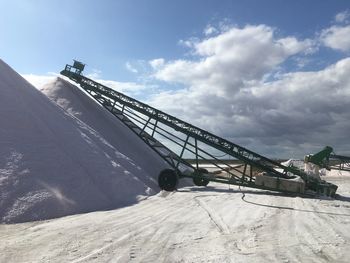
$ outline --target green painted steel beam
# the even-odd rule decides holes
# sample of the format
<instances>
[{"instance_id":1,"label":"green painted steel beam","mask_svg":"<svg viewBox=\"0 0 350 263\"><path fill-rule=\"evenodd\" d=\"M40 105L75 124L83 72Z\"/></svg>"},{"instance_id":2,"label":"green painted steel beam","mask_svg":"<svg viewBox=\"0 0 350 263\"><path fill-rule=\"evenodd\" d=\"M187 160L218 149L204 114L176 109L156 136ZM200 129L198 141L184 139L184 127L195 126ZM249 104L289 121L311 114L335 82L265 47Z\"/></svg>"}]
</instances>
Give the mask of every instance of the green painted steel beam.
<instances>
[{"instance_id":1,"label":"green painted steel beam","mask_svg":"<svg viewBox=\"0 0 350 263\"><path fill-rule=\"evenodd\" d=\"M188 138L191 137L195 139L197 148L197 140L220 151L240 160L246 164L248 164L252 167L256 167L263 171L267 172L268 175L279 178L290 178L290 174L299 176L303 179L308 187L318 192L320 188L328 188L335 192L338 186L323 181L319 181L294 167L288 167L261 155L213 134L188 123L139 101L114 90L105 86L86 77L81 74L85 64L75 61L73 66L67 64L61 74L77 82L80 86L91 94L95 93L94 98L117 117L118 117L114 112L115 103L122 105L122 110L127 107L144 115L149 118L144 127L145 128L151 119L155 119L156 123L161 123L173 129L186 135L187 139L181 154L182 155L188 142ZM254 184L250 175L250 182L246 181L239 182L238 180L229 182L218 178L211 178L210 181L215 181L240 185L245 185L256 188L276 191L276 189L267 189ZM180 162L193 167L179 156L177 156L170 162L165 156L162 156L176 171ZM136 134L147 143L147 139L143 130L142 133ZM280 168L283 172L279 172L274 168ZM157 151L153 146L148 143L155 151ZM154 137L153 136L146 134L150 137ZM203 178L208 179L204 176Z\"/></svg>"}]
</instances>

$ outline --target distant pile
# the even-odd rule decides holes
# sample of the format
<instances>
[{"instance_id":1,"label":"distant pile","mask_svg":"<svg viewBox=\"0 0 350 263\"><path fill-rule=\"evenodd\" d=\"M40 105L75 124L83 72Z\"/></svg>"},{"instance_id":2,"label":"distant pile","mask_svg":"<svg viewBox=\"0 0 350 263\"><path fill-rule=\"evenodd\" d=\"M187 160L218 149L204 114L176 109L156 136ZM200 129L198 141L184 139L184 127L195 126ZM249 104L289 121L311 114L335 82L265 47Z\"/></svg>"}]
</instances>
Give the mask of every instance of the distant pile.
<instances>
[{"instance_id":1,"label":"distant pile","mask_svg":"<svg viewBox=\"0 0 350 263\"><path fill-rule=\"evenodd\" d=\"M47 219L71 214L116 208L134 203L143 198L159 191L156 178L161 169L165 167L165 163L134 134L126 127L87 96L80 89L61 79L57 79L41 89L50 99L33 87L1 60L0 61L0 222L21 222Z\"/></svg>"}]
</instances>

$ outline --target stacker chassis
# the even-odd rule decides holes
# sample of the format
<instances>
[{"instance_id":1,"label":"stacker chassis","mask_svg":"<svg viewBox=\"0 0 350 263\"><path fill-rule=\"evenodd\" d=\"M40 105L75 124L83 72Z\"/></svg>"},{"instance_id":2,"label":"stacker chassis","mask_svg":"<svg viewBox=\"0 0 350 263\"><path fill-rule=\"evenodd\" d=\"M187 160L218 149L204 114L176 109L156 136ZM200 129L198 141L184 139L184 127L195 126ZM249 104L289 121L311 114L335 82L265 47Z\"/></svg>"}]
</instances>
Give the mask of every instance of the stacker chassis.
<instances>
[{"instance_id":1,"label":"stacker chassis","mask_svg":"<svg viewBox=\"0 0 350 263\"><path fill-rule=\"evenodd\" d=\"M184 178L191 178L196 185L205 186L210 182L216 182L260 189L304 195L308 194L334 196L338 186L325 181L317 179L292 166L285 166L277 162L188 123L99 83L82 75L85 65L75 60L73 65L67 65L61 74L76 82L86 92L102 106L127 126L161 157L170 167L161 171L158 177L158 182L161 189L171 191L176 190L179 179ZM204 161L216 168L214 172L201 168L199 163ZM237 166L217 156L240 160L243 165ZM185 156L191 156L195 163L188 162Z\"/></svg>"}]
</instances>

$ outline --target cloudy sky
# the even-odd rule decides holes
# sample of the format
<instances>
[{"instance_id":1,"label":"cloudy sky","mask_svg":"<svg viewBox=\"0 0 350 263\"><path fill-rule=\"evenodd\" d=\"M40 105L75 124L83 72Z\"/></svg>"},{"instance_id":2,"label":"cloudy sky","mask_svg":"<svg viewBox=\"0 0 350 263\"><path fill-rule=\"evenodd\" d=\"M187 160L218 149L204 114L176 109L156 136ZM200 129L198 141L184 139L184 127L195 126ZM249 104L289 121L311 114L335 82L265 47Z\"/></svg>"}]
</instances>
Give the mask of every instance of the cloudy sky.
<instances>
[{"instance_id":1,"label":"cloudy sky","mask_svg":"<svg viewBox=\"0 0 350 263\"><path fill-rule=\"evenodd\" d=\"M289 157L300 158L306 154L318 151L326 145L332 146L337 154L350 154L350 2L338 0L281 1L273 0L219 1L193 0L166 1L162 0L74 1L15 0L11 1L0 1L0 57L33 83L44 83L73 59L78 59L87 64L86 74L91 77L167 112L257 152L273 157Z\"/></svg>"}]
</instances>

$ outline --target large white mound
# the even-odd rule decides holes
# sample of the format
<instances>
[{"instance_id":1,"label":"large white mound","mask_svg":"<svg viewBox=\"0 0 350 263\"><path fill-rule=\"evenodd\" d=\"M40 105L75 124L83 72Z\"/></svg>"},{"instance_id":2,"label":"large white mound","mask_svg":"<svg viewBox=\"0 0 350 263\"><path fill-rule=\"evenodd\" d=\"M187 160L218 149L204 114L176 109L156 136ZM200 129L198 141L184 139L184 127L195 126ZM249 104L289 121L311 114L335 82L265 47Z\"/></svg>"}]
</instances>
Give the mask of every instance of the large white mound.
<instances>
[{"instance_id":1,"label":"large white mound","mask_svg":"<svg viewBox=\"0 0 350 263\"><path fill-rule=\"evenodd\" d=\"M44 91L63 107L58 106L37 90L7 65L0 60L0 217L0 222L20 222L53 218L71 214L115 208L137 202L141 198L159 191L155 178L165 165L161 159L138 138L110 116L108 112L104 111L75 87L64 81L58 80L45 87ZM67 108L73 115L62 109Z\"/></svg>"},{"instance_id":2,"label":"large white mound","mask_svg":"<svg viewBox=\"0 0 350 263\"><path fill-rule=\"evenodd\" d=\"M86 124L97 132L110 144L122 153L130 158L149 174L158 176L160 167L164 167L164 161L152 150L143 143L136 134L135 134L126 126L89 96L82 90L76 86L61 78L57 78L54 80L41 87L36 87L64 110ZM139 180L146 180L148 184L155 184L154 180L149 181L147 176L141 175Z\"/></svg>"}]
</instances>

